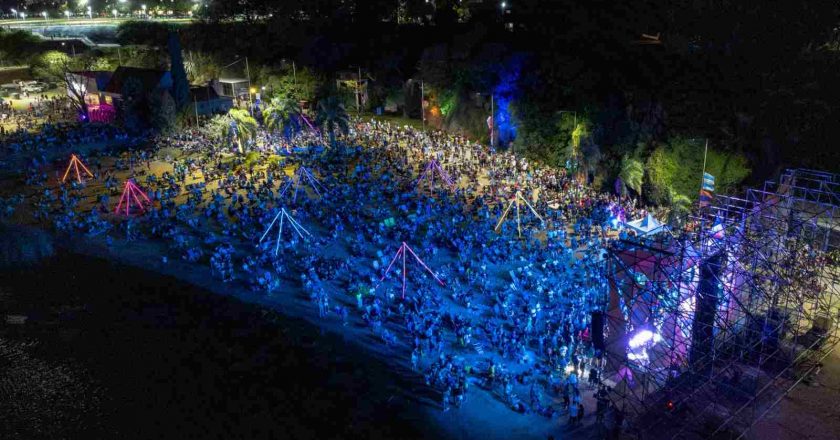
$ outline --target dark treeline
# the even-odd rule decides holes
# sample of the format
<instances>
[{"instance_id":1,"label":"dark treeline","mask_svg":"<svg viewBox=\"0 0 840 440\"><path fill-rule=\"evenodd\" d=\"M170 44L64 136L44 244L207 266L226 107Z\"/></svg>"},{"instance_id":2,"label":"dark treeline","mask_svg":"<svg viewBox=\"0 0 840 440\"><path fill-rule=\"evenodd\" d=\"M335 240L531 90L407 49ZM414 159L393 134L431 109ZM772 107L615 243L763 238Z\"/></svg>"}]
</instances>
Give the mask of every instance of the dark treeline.
<instances>
[{"instance_id":1,"label":"dark treeline","mask_svg":"<svg viewBox=\"0 0 840 440\"><path fill-rule=\"evenodd\" d=\"M419 92L405 86L407 79L424 79L428 98L441 112L441 125L481 132L482 115L487 115L491 91L514 122L517 140L511 145L541 160L562 165L575 156L608 179L621 173L622 159L634 159L646 164L659 146L688 141L701 145L706 138L714 149L746 156L754 182L770 177L782 167L798 166L839 170L840 149L833 144L840 131L840 83L836 80L840 59L838 5L832 1L621 1L520 0L507 2L505 10L496 2L446 1L288 1L248 0L236 2L214 1L203 11L203 21L180 28L185 50L213 55L221 65L247 55L252 66L279 66L283 60L292 60L328 78L337 71L361 67L373 81L371 105L379 104L398 93L408 114ZM167 29L150 21L125 24L118 35L123 43L165 46ZM502 120L499 134L506 140Z\"/></svg>"}]
</instances>

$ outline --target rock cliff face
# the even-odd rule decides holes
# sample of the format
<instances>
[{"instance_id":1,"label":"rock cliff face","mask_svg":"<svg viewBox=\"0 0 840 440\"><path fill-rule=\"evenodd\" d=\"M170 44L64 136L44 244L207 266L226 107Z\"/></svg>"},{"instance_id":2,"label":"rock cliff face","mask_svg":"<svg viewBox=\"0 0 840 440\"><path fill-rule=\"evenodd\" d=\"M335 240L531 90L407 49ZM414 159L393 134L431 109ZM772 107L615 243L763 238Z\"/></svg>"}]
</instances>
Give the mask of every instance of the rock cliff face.
<instances>
[{"instance_id":1,"label":"rock cliff face","mask_svg":"<svg viewBox=\"0 0 840 440\"><path fill-rule=\"evenodd\" d=\"M52 239L48 233L37 229L20 226L0 224L0 268L9 268L24 264L33 264L45 258L52 256L54 252L54 248Z\"/></svg>"}]
</instances>

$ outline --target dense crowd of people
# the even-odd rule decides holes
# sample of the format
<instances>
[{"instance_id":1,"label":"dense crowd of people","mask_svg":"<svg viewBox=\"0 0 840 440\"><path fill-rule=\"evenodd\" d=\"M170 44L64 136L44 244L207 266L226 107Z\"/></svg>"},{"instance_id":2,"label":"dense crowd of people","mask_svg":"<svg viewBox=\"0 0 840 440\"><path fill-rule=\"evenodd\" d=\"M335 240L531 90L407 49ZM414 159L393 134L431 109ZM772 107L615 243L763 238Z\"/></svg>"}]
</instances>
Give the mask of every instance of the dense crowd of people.
<instances>
[{"instance_id":1,"label":"dense crowd of people","mask_svg":"<svg viewBox=\"0 0 840 440\"><path fill-rule=\"evenodd\" d=\"M36 95L31 97L25 106L16 108L11 101L0 100L0 136L22 132L39 131L44 124L50 125L70 122L74 122L77 116L77 112L67 97L48 97L44 95Z\"/></svg>"},{"instance_id":2,"label":"dense crowd of people","mask_svg":"<svg viewBox=\"0 0 840 440\"><path fill-rule=\"evenodd\" d=\"M608 296L603 257L609 237L609 218L619 211L630 219L645 215L632 199L599 193L563 171L540 166L506 152L497 152L462 137L438 131L422 131L381 122L354 120L349 132L331 146L317 130L307 130L291 138L264 132L247 148L259 154L256 162L244 155L232 155L231 141L197 128L154 139L149 148L89 153L86 158L96 177L93 182L56 184L46 160L34 159L26 173L26 184L38 188L30 208L35 218L63 230L104 237L111 246L115 239L165 239L172 250L162 261L174 255L192 263L209 265L212 275L225 282L239 282L270 297L299 288L323 318L368 327L379 341L408 356L412 367L440 392L440 406L446 411L466 403L471 385L487 390L515 411L539 414L549 418L567 417L570 425L579 424L585 413L584 394L593 394L598 423L621 424L621 413L609 410L602 378L603 357L590 342L589 318ZM124 139L125 134L79 129L14 137L9 149L34 151L52 143L94 143L103 139ZM128 175L144 190L151 202L128 198L118 214L113 213ZM287 220L282 234L272 222L281 207L306 231L305 235ZM402 242L412 247L404 262L392 265ZM519 195L527 202L515 214L504 212ZM434 160L438 177L419 175ZM301 169L308 170L315 180L304 178Z\"/></svg>"}]
</instances>

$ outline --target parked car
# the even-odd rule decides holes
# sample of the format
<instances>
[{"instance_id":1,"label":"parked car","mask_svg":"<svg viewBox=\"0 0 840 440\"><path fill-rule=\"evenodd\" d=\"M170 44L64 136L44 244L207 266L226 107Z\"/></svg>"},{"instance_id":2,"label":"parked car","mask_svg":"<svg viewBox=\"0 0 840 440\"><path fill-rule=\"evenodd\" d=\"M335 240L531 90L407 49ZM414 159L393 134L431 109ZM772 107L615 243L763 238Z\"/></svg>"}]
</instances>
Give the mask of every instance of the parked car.
<instances>
[{"instance_id":1,"label":"parked car","mask_svg":"<svg viewBox=\"0 0 840 440\"><path fill-rule=\"evenodd\" d=\"M44 91L44 87L41 85L34 84L32 85L26 85L21 87L21 91L23 92L30 93L39 93L43 91Z\"/></svg>"}]
</instances>

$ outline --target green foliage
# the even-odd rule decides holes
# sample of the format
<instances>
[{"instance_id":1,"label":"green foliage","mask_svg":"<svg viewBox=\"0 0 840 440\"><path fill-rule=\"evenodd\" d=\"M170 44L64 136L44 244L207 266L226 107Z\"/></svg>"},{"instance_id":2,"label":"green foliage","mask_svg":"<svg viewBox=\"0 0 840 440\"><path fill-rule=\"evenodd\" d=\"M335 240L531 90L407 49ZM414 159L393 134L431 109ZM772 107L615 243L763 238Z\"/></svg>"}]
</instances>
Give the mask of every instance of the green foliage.
<instances>
[{"instance_id":1,"label":"green foliage","mask_svg":"<svg viewBox=\"0 0 840 440\"><path fill-rule=\"evenodd\" d=\"M177 108L175 101L168 91L161 91L159 92L152 92L148 98L149 107L155 110L150 112L151 118L150 122L152 127L158 132L164 134L170 133L176 128Z\"/></svg>"},{"instance_id":2,"label":"green foliage","mask_svg":"<svg viewBox=\"0 0 840 440\"><path fill-rule=\"evenodd\" d=\"M273 154L268 157L267 162L268 167L272 169L277 169L281 167L285 160L285 158L284 157L279 155Z\"/></svg>"},{"instance_id":3,"label":"green foliage","mask_svg":"<svg viewBox=\"0 0 840 440\"><path fill-rule=\"evenodd\" d=\"M580 145L582 140L589 137L589 131L585 122L581 122L573 121L573 127L570 134L570 139L571 145L573 149L573 156L578 157Z\"/></svg>"},{"instance_id":4,"label":"green foliage","mask_svg":"<svg viewBox=\"0 0 840 440\"><path fill-rule=\"evenodd\" d=\"M167 41L170 25L164 23L148 20L131 20L120 24L117 29L116 36L118 42L123 45L138 45L163 46Z\"/></svg>"},{"instance_id":5,"label":"green foliage","mask_svg":"<svg viewBox=\"0 0 840 440\"><path fill-rule=\"evenodd\" d=\"M175 124L177 128L182 129L189 128L195 126L196 122L195 114L193 110L189 107L182 110L176 112Z\"/></svg>"},{"instance_id":6,"label":"green foliage","mask_svg":"<svg viewBox=\"0 0 840 440\"><path fill-rule=\"evenodd\" d=\"M438 94L438 100L441 113L445 118L452 114L457 102L457 95L453 90L449 89L442 89Z\"/></svg>"},{"instance_id":7,"label":"green foliage","mask_svg":"<svg viewBox=\"0 0 840 440\"><path fill-rule=\"evenodd\" d=\"M318 101L318 108L317 121L329 134L331 145L335 146L335 130L338 130L345 134L349 133L349 117L344 105L337 96L331 96Z\"/></svg>"},{"instance_id":8,"label":"green foliage","mask_svg":"<svg viewBox=\"0 0 840 440\"><path fill-rule=\"evenodd\" d=\"M123 46L120 51L123 65L134 67L161 69L166 69L168 64L167 53L160 49L155 47L135 46Z\"/></svg>"},{"instance_id":9,"label":"green foliage","mask_svg":"<svg viewBox=\"0 0 840 440\"><path fill-rule=\"evenodd\" d=\"M485 142L489 142L489 131L486 124L486 119L489 114L489 108L486 109L469 99L468 95L464 93L452 94L451 96L449 91L441 94L445 102L441 105L447 105L451 103L451 107L444 116L444 128L449 131L464 134L470 137L480 139Z\"/></svg>"},{"instance_id":10,"label":"green foliage","mask_svg":"<svg viewBox=\"0 0 840 440\"><path fill-rule=\"evenodd\" d=\"M569 157L562 147L563 142L560 131L557 126L558 122L555 118L549 115L528 114L520 113L521 126L518 135L513 144L513 149L531 159L557 168L563 166Z\"/></svg>"},{"instance_id":11,"label":"green foliage","mask_svg":"<svg viewBox=\"0 0 840 440\"><path fill-rule=\"evenodd\" d=\"M272 98L289 99L300 102L301 101L314 102L318 90L323 82L322 78L309 69L304 67L292 68L290 65L279 70L263 68L257 76L257 82L263 87L265 87L265 92Z\"/></svg>"},{"instance_id":12,"label":"green foliage","mask_svg":"<svg viewBox=\"0 0 840 440\"><path fill-rule=\"evenodd\" d=\"M90 70L99 71L110 71L114 70L116 66L112 64L110 59L106 57L96 57L95 59L91 60L90 65Z\"/></svg>"},{"instance_id":13,"label":"green foliage","mask_svg":"<svg viewBox=\"0 0 840 440\"><path fill-rule=\"evenodd\" d=\"M227 132L230 121L229 116L225 114L226 115L213 115L206 123L202 125L202 131L208 135L219 138L227 138Z\"/></svg>"},{"instance_id":14,"label":"green foliage","mask_svg":"<svg viewBox=\"0 0 840 440\"><path fill-rule=\"evenodd\" d=\"M41 42L30 32L23 30L10 30L0 29L0 53L5 54L2 60L3 64L25 64L30 57L37 54L41 51Z\"/></svg>"},{"instance_id":15,"label":"green foliage","mask_svg":"<svg viewBox=\"0 0 840 440\"><path fill-rule=\"evenodd\" d=\"M33 76L40 79L48 81L63 81L65 69L70 65L70 57L62 52L56 51L48 51L41 54L34 59L30 65Z\"/></svg>"},{"instance_id":16,"label":"green foliage","mask_svg":"<svg viewBox=\"0 0 840 440\"><path fill-rule=\"evenodd\" d=\"M682 225L686 216L689 212L691 207L692 201L686 196L679 194L672 190L669 190L668 195L668 202L669 206L668 221L671 225L679 227Z\"/></svg>"},{"instance_id":17,"label":"green foliage","mask_svg":"<svg viewBox=\"0 0 840 440\"><path fill-rule=\"evenodd\" d=\"M637 194L641 195L642 191L642 185L645 173L643 163L639 160L628 155L622 159L619 176L625 187L633 190Z\"/></svg>"},{"instance_id":18,"label":"green foliage","mask_svg":"<svg viewBox=\"0 0 840 440\"><path fill-rule=\"evenodd\" d=\"M598 138L594 135L595 129L587 114L568 111L549 111L525 100L521 100L514 105L514 115L518 123L517 138L514 142L514 150L523 154L532 159L556 167L565 167L574 172L580 171L589 176L596 173L604 157Z\"/></svg>"},{"instance_id":19,"label":"green foliage","mask_svg":"<svg viewBox=\"0 0 840 440\"><path fill-rule=\"evenodd\" d=\"M300 131L300 123L301 111L297 101L290 99L282 99L274 97L263 112L263 118L267 129L274 132L283 132L288 138Z\"/></svg>"},{"instance_id":20,"label":"green foliage","mask_svg":"<svg viewBox=\"0 0 840 440\"><path fill-rule=\"evenodd\" d=\"M189 82L193 84L205 84L213 79L217 79L221 77L221 70L222 65L218 61L217 57L210 53L195 51L189 51L184 60L184 64Z\"/></svg>"},{"instance_id":21,"label":"green foliage","mask_svg":"<svg viewBox=\"0 0 840 440\"><path fill-rule=\"evenodd\" d=\"M50 82L63 83L65 80L65 73L68 71L83 70L99 70L108 71L112 70L109 60L107 58L98 56L93 54L88 54L73 58L62 52L58 51L47 51L33 58L30 65L30 69L33 77Z\"/></svg>"},{"instance_id":22,"label":"green foliage","mask_svg":"<svg viewBox=\"0 0 840 440\"><path fill-rule=\"evenodd\" d=\"M258 125L256 120L246 110L234 108L228 114L215 116L209 121L207 125L211 133L226 140L235 142L240 153L244 152L244 145L249 141L256 137Z\"/></svg>"},{"instance_id":23,"label":"green foliage","mask_svg":"<svg viewBox=\"0 0 840 440\"><path fill-rule=\"evenodd\" d=\"M252 171L255 166L259 164L260 160L260 155L257 151L252 151L247 153L242 163L242 167L250 171Z\"/></svg>"},{"instance_id":24,"label":"green foliage","mask_svg":"<svg viewBox=\"0 0 840 440\"><path fill-rule=\"evenodd\" d=\"M486 93L498 84L496 72L509 52L521 48L529 52L531 58L520 83L525 100L550 112L560 108L605 105L596 127L607 133L597 141L616 172L624 151L613 151L614 145L634 145L640 140L652 147L668 133L697 133L721 138L719 142L742 147L762 177L787 164L837 168L839 148L826 148L840 133L837 80L836 2L693 2L678 7L668 2L565 2L549 8L546 1L514 3L518 32L504 33L481 2L454 2L359 1L333 2L293 0L274 2L244 0L236 2L206 2L195 12L208 19L183 26L185 49L215 54L224 66L237 55L250 57L252 76L259 66L295 54L298 62L329 73L353 63L367 66L376 79L370 102L379 104L407 78L424 78L427 89L443 87L463 94ZM551 140L552 120L544 118L548 125L529 124L518 133L538 141L535 155L544 161L563 164L568 153L554 150L568 145ZM169 25L146 20L127 23L120 27L120 43L162 45ZM459 112L452 125L463 126L472 121L470 106L458 108L442 95L439 102L445 118ZM663 30L662 45L629 45L641 32L654 33ZM258 76L254 84L287 96L286 87ZM449 27L441 25L446 13L473 22ZM415 106L418 100L409 95L402 99L392 95L389 100ZM25 44L0 46L0 52L36 47ZM190 73L192 79L217 75ZM527 133L532 126L546 130Z\"/></svg>"},{"instance_id":25,"label":"green foliage","mask_svg":"<svg viewBox=\"0 0 840 440\"><path fill-rule=\"evenodd\" d=\"M603 157L600 146L590 135L582 139L579 148L579 156L578 161L584 173L588 176L597 172L600 163Z\"/></svg>"},{"instance_id":26,"label":"green foliage","mask_svg":"<svg viewBox=\"0 0 840 440\"><path fill-rule=\"evenodd\" d=\"M668 143L657 147L653 152L648 160L648 175L653 191L649 196L656 202L665 204L678 195L694 200L698 197L703 167L704 145L698 142L694 142L681 138L675 138ZM715 176L715 193L728 193L735 189L750 173L746 158L740 154L721 151L709 148L705 171Z\"/></svg>"}]
</instances>

